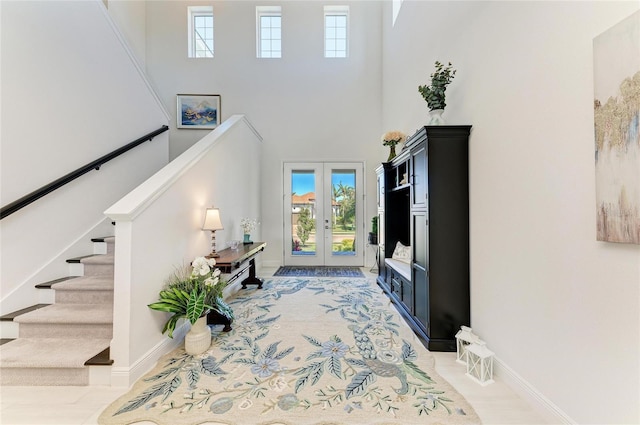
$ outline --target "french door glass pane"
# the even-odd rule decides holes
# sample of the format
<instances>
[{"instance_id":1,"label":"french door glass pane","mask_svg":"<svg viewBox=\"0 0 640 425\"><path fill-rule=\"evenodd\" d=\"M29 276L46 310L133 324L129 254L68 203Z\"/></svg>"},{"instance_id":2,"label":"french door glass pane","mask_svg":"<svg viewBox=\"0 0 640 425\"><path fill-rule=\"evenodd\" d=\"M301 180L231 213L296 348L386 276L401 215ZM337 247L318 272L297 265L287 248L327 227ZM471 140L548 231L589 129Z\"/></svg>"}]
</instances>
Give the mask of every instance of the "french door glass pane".
<instances>
[{"instance_id":1,"label":"french door glass pane","mask_svg":"<svg viewBox=\"0 0 640 425\"><path fill-rule=\"evenodd\" d=\"M352 169L333 169L331 173L331 227L330 225L332 246L331 253L332 256L356 256L356 170Z\"/></svg>"},{"instance_id":2,"label":"french door glass pane","mask_svg":"<svg viewBox=\"0 0 640 425\"><path fill-rule=\"evenodd\" d=\"M295 170L291 172L291 223L292 227L291 254L295 256L316 255L316 189L315 185L316 177L313 170Z\"/></svg>"}]
</instances>

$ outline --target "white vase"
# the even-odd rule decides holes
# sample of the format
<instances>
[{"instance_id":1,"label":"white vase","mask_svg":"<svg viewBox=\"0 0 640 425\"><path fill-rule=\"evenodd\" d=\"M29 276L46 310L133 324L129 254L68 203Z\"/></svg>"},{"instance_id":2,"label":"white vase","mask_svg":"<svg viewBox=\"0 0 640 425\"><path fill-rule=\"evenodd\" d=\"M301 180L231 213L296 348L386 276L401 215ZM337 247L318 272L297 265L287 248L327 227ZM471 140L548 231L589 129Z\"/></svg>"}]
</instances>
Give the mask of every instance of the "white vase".
<instances>
[{"instance_id":1,"label":"white vase","mask_svg":"<svg viewBox=\"0 0 640 425\"><path fill-rule=\"evenodd\" d=\"M211 341L211 331L207 323L207 316L205 315L199 318L192 326L190 330L185 337L185 350L187 354L194 355L200 354L206 351L210 347Z\"/></svg>"},{"instance_id":2,"label":"white vase","mask_svg":"<svg viewBox=\"0 0 640 425\"><path fill-rule=\"evenodd\" d=\"M444 125L445 123L444 118L443 120L442 115L444 111L444 109L434 109L436 110L431 110L429 113L430 119L428 123L428 125Z\"/></svg>"}]
</instances>

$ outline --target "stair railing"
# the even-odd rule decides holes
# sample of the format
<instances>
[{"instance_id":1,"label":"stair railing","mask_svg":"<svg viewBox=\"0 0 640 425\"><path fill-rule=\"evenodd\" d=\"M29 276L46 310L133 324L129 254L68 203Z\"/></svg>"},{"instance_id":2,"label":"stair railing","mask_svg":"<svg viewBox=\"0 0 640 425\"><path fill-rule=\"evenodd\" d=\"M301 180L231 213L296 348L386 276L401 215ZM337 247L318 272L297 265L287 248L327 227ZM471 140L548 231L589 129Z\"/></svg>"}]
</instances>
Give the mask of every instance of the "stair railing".
<instances>
[{"instance_id":1,"label":"stair railing","mask_svg":"<svg viewBox=\"0 0 640 425\"><path fill-rule=\"evenodd\" d=\"M147 141L151 141L153 138L169 129L168 125L163 125L162 127L143 136L103 156L69 173L34 191L5 206L0 209L0 220L1 220L68 183L93 170L99 170L102 165Z\"/></svg>"}]
</instances>

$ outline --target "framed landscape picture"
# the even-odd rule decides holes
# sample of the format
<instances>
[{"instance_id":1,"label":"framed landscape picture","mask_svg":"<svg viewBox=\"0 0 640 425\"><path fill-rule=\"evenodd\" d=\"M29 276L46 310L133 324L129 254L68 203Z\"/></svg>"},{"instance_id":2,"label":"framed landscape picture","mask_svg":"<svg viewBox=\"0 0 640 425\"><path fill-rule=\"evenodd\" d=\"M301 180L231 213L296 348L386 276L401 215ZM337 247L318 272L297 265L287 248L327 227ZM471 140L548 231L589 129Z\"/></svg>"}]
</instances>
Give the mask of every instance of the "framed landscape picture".
<instances>
[{"instance_id":1,"label":"framed landscape picture","mask_svg":"<svg viewBox=\"0 0 640 425\"><path fill-rule=\"evenodd\" d=\"M220 124L220 115L221 99L220 95L177 94L177 128L202 129L213 129Z\"/></svg>"}]
</instances>

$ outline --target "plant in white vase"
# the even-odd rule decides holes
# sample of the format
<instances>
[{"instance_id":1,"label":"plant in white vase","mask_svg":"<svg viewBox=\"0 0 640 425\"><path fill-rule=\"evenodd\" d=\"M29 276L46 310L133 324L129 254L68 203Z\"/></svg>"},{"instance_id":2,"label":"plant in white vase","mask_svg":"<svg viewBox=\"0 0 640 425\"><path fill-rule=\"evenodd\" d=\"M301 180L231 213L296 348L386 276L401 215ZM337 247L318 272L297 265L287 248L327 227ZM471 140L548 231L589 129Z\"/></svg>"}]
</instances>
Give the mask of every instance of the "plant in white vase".
<instances>
[{"instance_id":1,"label":"plant in white vase","mask_svg":"<svg viewBox=\"0 0 640 425\"><path fill-rule=\"evenodd\" d=\"M168 332L168 337L173 338L173 333L179 320L184 318L190 321L193 331L196 324L204 323L203 334L199 338L205 342L200 346L206 350L210 343L211 334L206 324L207 313L213 311L227 318L230 323L233 319L233 310L224 302L222 293L227 284L225 280L221 278L221 271L215 267L216 262L214 258L197 257L191 264L178 267L167 280L164 287L159 293L159 301L148 305L151 309L172 314L163 327L162 333ZM185 341L187 351L196 355L201 348L191 351L189 345L189 333Z\"/></svg>"},{"instance_id":2,"label":"plant in white vase","mask_svg":"<svg viewBox=\"0 0 640 425\"><path fill-rule=\"evenodd\" d=\"M437 61L435 63L435 72L430 75L431 79L431 86L424 85L418 86L419 92L427 103L432 116L430 124L441 124L442 119L441 115L446 106L445 97L446 88L451 82L456 74L456 70L451 68L453 67L450 61L446 67L441 62Z\"/></svg>"}]
</instances>

